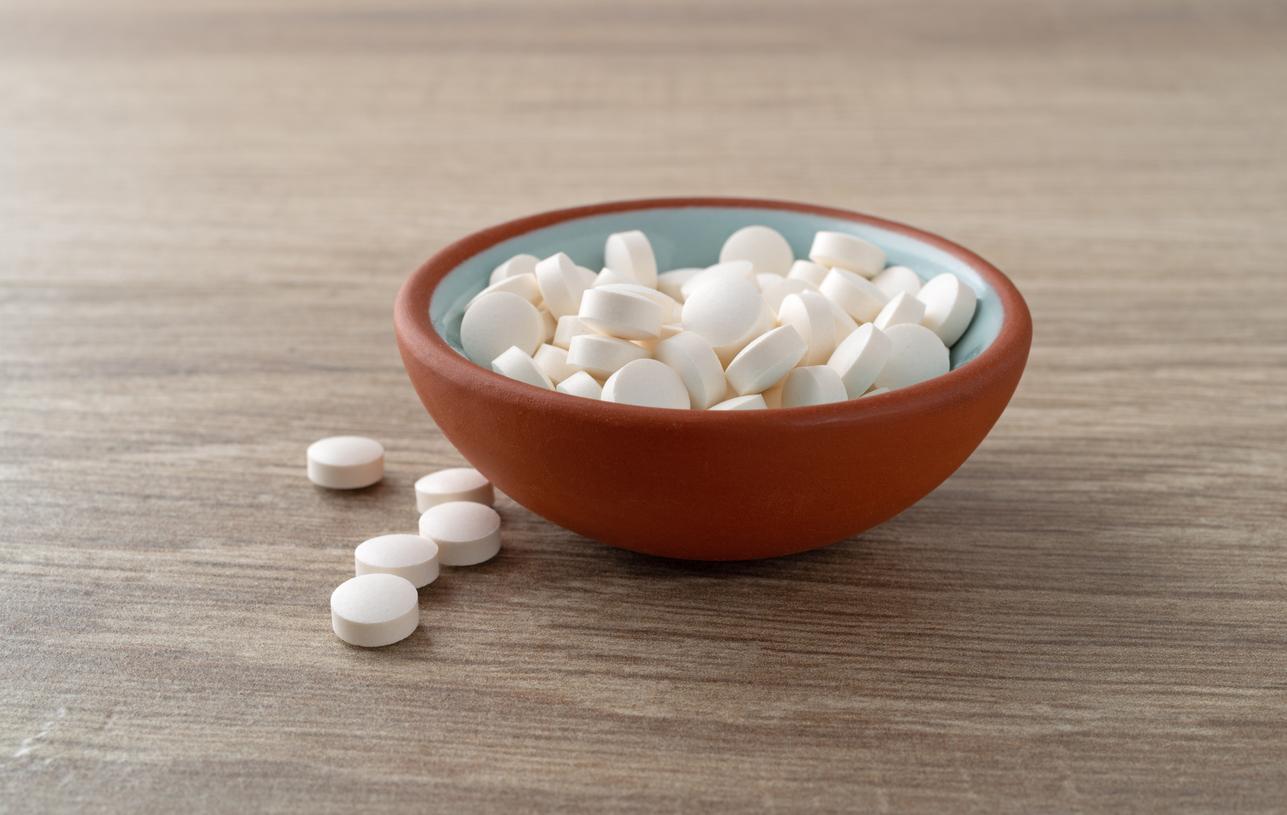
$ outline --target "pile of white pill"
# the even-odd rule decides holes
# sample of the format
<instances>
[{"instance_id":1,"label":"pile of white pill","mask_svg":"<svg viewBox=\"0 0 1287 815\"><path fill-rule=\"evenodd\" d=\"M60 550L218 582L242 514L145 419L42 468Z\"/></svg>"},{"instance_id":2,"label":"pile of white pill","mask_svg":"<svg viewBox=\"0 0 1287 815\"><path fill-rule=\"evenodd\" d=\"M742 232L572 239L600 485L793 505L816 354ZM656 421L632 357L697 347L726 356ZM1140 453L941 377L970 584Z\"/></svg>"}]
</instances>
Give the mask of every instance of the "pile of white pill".
<instances>
[{"instance_id":1,"label":"pile of white pill","mask_svg":"<svg viewBox=\"0 0 1287 815\"><path fill-rule=\"evenodd\" d=\"M342 640L355 646L376 647L393 644L411 635L420 624L419 590L438 579L441 566L456 567L480 564L496 556L501 546L499 514L493 509L494 489L488 480L472 468L450 468L427 475L415 482L416 504L420 514L418 534L385 534L363 541L354 551L355 576L334 589L330 601L333 632ZM314 484L333 489L357 489L377 483L383 477L384 451L379 442L362 436L341 436L322 439L309 446L306 457L308 477Z\"/></svg>"},{"instance_id":2,"label":"pile of white pill","mask_svg":"<svg viewBox=\"0 0 1287 815\"><path fill-rule=\"evenodd\" d=\"M847 232L817 232L807 260L797 260L787 240L773 228L757 225L739 229L725 240L716 265L659 272L651 243L642 231L614 233L605 241L605 267L597 274L559 253L543 259L517 254L493 270L489 285L468 304L459 330L463 351L473 362L533 386L586 398L651 407L737 410L816 405L873 395L921 382L949 371L949 348L966 331L976 309L976 293L954 275L943 273L925 282L906 266L887 266L883 249Z\"/></svg>"}]
</instances>

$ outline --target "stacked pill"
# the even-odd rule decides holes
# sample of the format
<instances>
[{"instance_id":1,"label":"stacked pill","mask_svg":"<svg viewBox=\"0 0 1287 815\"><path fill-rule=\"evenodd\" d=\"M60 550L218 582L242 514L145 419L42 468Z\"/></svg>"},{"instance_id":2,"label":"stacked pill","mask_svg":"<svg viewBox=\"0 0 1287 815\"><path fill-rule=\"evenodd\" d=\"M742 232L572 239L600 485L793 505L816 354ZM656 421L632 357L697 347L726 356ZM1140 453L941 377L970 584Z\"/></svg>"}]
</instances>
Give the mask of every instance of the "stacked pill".
<instances>
[{"instance_id":1,"label":"stacked pill","mask_svg":"<svg viewBox=\"0 0 1287 815\"><path fill-rule=\"evenodd\" d=\"M808 406L855 399L913 385L949 371L949 349L968 328L976 307L976 293L959 278L945 272L925 282L907 266L889 265L881 247L852 234L829 231L815 233L808 259L797 259L787 239L769 226L753 225L737 230L725 241L714 266L659 271L650 241L641 230L614 233L605 241L604 268L596 275L561 252L543 259L519 254L496 267L489 284L466 308L460 331L463 352L475 363L532 386L584 398L657 408L739 410Z\"/></svg>"}]
</instances>

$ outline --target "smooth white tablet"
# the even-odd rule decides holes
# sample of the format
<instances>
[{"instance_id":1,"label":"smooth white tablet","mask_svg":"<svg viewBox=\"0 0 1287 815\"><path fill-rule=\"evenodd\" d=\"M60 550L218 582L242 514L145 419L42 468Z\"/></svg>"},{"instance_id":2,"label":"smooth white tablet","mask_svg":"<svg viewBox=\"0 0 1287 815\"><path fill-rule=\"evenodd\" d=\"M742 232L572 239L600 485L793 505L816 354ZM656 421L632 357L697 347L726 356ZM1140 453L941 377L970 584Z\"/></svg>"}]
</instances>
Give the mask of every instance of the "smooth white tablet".
<instances>
[{"instance_id":1,"label":"smooth white tablet","mask_svg":"<svg viewBox=\"0 0 1287 815\"><path fill-rule=\"evenodd\" d=\"M785 276L794 261L794 253L786 239L777 231L767 226L753 225L737 230L723 244L719 257L721 263L740 260L752 262L756 273L764 273Z\"/></svg>"},{"instance_id":2,"label":"smooth white tablet","mask_svg":"<svg viewBox=\"0 0 1287 815\"><path fill-rule=\"evenodd\" d=\"M727 387L722 366L714 349L704 337L694 332L684 331L658 343L653 352L654 358L673 369L680 377L688 392L692 408L704 409L720 400Z\"/></svg>"},{"instance_id":3,"label":"smooth white tablet","mask_svg":"<svg viewBox=\"0 0 1287 815\"><path fill-rule=\"evenodd\" d=\"M637 284L637 280L628 272L608 267L604 267L597 275L591 288L607 285L616 284Z\"/></svg>"},{"instance_id":4,"label":"smooth white tablet","mask_svg":"<svg viewBox=\"0 0 1287 815\"><path fill-rule=\"evenodd\" d=\"M872 280L873 284L882 290L888 297L892 298L902 291L914 296L918 293L921 287L921 282L919 276L906 266L890 266L878 273Z\"/></svg>"},{"instance_id":5,"label":"smooth white tablet","mask_svg":"<svg viewBox=\"0 0 1287 815\"><path fill-rule=\"evenodd\" d=\"M567 350L548 344L543 344L537 351L533 358L536 365L555 386L580 370L574 366L569 365L567 361Z\"/></svg>"},{"instance_id":6,"label":"smooth white tablet","mask_svg":"<svg viewBox=\"0 0 1287 815\"><path fill-rule=\"evenodd\" d=\"M658 275L657 289L679 302L683 301L682 285L705 269L699 267L677 269L665 272Z\"/></svg>"},{"instance_id":7,"label":"smooth white tablet","mask_svg":"<svg viewBox=\"0 0 1287 815\"><path fill-rule=\"evenodd\" d=\"M859 327L858 323L841 308L833 302L829 301L831 304L832 312L835 319L835 331L837 344Z\"/></svg>"},{"instance_id":8,"label":"smooth white tablet","mask_svg":"<svg viewBox=\"0 0 1287 815\"><path fill-rule=\"evenodd\" d=\"M515 380L540 388L550 390L554 387L548 376L541 370L532 357L517 347L511 347L495 358L491 366L493 371Z\"/></svg>"},{"instance_id":9,"label":"smooth white tablet","mask_svg":"<svg viewBox=\"0 0 1287 815\"><path fill-rule=\"evenodd\" d=\"M728 346L745 341L760 321L761 311L766 305L755 284L749 279L734 276L715 284L699 287L689 295L682 308L682 322L686 330L693 331L703 336L714 347Z\"/></svg>"},{"instance_id":10,"label":"smooth white tablet","mask_svg":"<svg viewBox=\"0 0 1287 815\"><path fill-rule=\"evenodd\" d=\"M750 394L743 396L737 396L718 403L712 406L709 410L750 410L765 409L768 407L762 394Z\"/></svg>"},{"instance_id":11,"label":"smooth white tablet","mask_svg":"<svg viewBox=\"0 0 1287 815\"><path fill-rule=\"evenodd\" d=\"M556 329L551 344L566 349L570 348L570 342L573 337L582 334L592 334L596 333L591 327L585 324L575 315L566 315L557 319Z\"/></svg>"},{"instance_id":12,"label":"smooth white tablet","mask_svg":"<svg viewBox=\"0 0 1287 815\"><path fill-rule=\"evenodd\" d=\"M890 327L885 333L891 344L890 356L873 383L879 387L894 389L909 386L949 372L949 350L934 332L920 325L902 324Z\"/></svg>"},{"instance_id":13,"label":"smooth white tablet","mask_svg":"<svg viewBox=\"0 0 1287 815\"><path fill-rule=\"evenodd\" d=\"M682 308L681 304L666 294L656 289L633 283L622 284L616 283L600 287L606 290L629 293L650 300L662 308L662 322L676 322L680 319Z\"/></svg>"},{"instance_id":14,"label":"smooth white tablet","mask_svg":"<svg viewBox=\"0 0 1287 815\"><path fill-rule=\"evenodd\" d=\"M734 357L726 370L726 376L729 383L739 395L762 392L781 380L803 357L807 349L805 341L793 327L787 325L771 330L752 341Z\"/></svg>"},{"instance_id":15,"label":"smooth white tablet","mask_svg":"<svg viewBox=\"0 0 1287 815\"><path fill-rule=\"evenodd\" d=\"M418 511L423 512L432 506L450 501L470 501L491 506L494 502L495 493L492 484L476 469L463 467L440 470L422 477L414 483Z\"/></svg>"},{"instance_id":16,"label":"smooth white tablet","mask_svg":"<svg viewBox=\"0 0 1287 815\"><path fill-rule=\"evenodd\" d=\"M639 284L654 288L657 286L657 267L654 252L648 239L642 231L635 230L611 234L605 243L604 260L605 266L630 274Z\"/></svg>"},{"instance_id":17,"label":"smooth white tablet","mask_svg":"<svg viewBox=\"0 0 1287 815\"><path fill-rule=\"evenodd\" d=\"M589 282L573 261L565 253L561 252L537 262L535 274L544 303L555 318L577 313L583 293L593 281L593 272Z\"/></svg>"},{"instance_id":18,"label":"smooth white tablet","mask_svg":"<svg viewBox=\"0 0 1287 815\"><path fill-rule=\"evenodd\" d=\"M357 575L372 574L393 574L408 580L418 589L429 584L439 577L438 546L433 541L416 534L388 534L366 540L355 549L355 569Z\"/></svg>"},{"instance_id":19,"label":"smooth white tablet","mask_svg":"<svg viewBox=\"0 0 1287 815\"><path fill-rule=\"evenodd\" d=\"M916 296L925 306L925 313L922 324L937 334L947 347L955 344L968 327L976 310L977 298L975 292L959 278L949 273L943 273L933 278L924 285Z\"/></svg>"},{"instance_id":20,"label":"smooth white tablet","mask_svg":"<svg viewBox=\"0 0 1287 815\"><path fill-rule=\"evenodd\" d=\"M710 266L685 281L681 286L681 300L686 301L700 288L711 285L721 285L726 281L741 278L755 284L754 267L749 261L732 261Z\"/></svg>"},{"instance_id":21,"label":"smooth white tablet","mask_svg":"<svg viewBox=\"0 0 1287 815\"><path fill-rule=\"evenodd\" d=\"M555 389L559 392L574 396L597 400L602 399L602 387L588 372L581 371L562 381Z\"/></svg>"},{"instance_id":22,"label":"smooth white tablet","mask_svg":"<svg viewBox=\"0 0 1287 815\"><path fill-rule=\"evenodd\" d=\"M496 357L512 346L531 354L537 349L543 340L545 330L542 318L536 307L521 297L510 292L494 292L479 297L470 304L463 317L460 331L461 345L467 357L478 365L489 366Z\"/></svg>"},{"instance_id":23,"label":"smooth white tablet","mask_svg":"<svg viewBox=\"0 0 1287 815\"><path fill-rule=\"evenodd\" d=\"M381 444L373 439L357 436L337 436L321 439L311 444L307 449L307 473L310 481L320 486L335 489L355 489L369 486L379 481L383 477L384 450Z\"/></svg>"},{"instance_id":24,"label":"smooth white tablet","mask_svg":"<svg viewBox=\"0 0 1287 815\"><path fill-rule=\"evenodd\" d=\"M542 320L543 332L543 342L548 343L554 339L557 329L557 323L555 319L548 309L543 306L538 306L538 311Z\"/></svg>"},{"instance_id":25,"label":"smooth white tablet","mask_svg":"<svg viewBox=\"0 0 1287 815\"><path fill-rule=\"evenodd\" d=\"M801 363L805 365L820 365L826 362L836 346L836 322L832 312L832 305L828 299L818 292L807 291L787 296L778 311L778 318L782 325L792 325L806 342L808 349Z\"/></svg>"},{"instance_id":26,"label":"smooth white tablet","mask_svg":"<svg viewBox=\"0 0 1287 815\"><path fill-rule=\"evenodd\" d=\"M624 287L611 286L604 288L593 288L585 292L577 315L584 324L603 334L624 339L641 340L658 338L663 320L663 310L659 304Z\"/></svg>"},{"instance_id":27,"label":"smooth white tablet","mask_svg":"<svg viewBox=\"0 0 1287 815\"><path fill-rule=\"evenodd\" d=\"M839 374L827 365L817 365L796 368L789 372L783 385L781 406L785 408L817 405L845 401L847 397L846 389Z\"/></svg>"},{"instance_id":28,"label":"smooth white tablet","mask_svg":"<svg viewBox=\"0 0 1287 815\"><path fill-rule=\"evenodd\" d=\"M567 360L568 364L599 377L607 377L631 361L646 358L648 354L647 350L627 340L596 334L584 334L573 337L570 343Z\"/></svg>"},{"instance_id":29,"label":"smooth white tablet","mask_svg":"<svg viewBox=\"0 0 1287 815\"><path fill-rule=\"evenodd\" d=\"M507 277L517 276L527 274L534 274L538 258L528 254L520 254L512 257L497 266L490 275L489 284L494 284Z\"/></svg>"},{"instance_id":30,"label":"smooth white tablet","mask_svg":"<svg viewBox=\"0 0 1287 815\"><path fill-rule=\"evenodd\" d=\"M420 516L419 527L420 534L435 542L439 548L439 563L448 566L468 566L488 561L500 551L500 515L490 507L471 502L448 502L432 507Z\"/></svg>"},{"instance_id":31,"label":"smooth white tablet","mask_svg":"<svg viewBox=\"0 0 1287 815\"><path fill-rule=\"evenodd\" d=\"M884 306L872 323L878 328L884 330L893 325L907 323L920 324L925 314L925 307L923 303L905 292L899 292Z\"/></svg>"},{"instance_id":32,"label":"smooth white tablet","mask_svg":"<svg viewBox=\"0 0 1287 815\"><path fill-rule=\"evenodd\" d=\"M507 291L515 294L535 305L539 305L541 301L541 295L535 274L524 274L505 277L490 285L481 291L470 302L490 293L500 291Z\"/></svg>"},{"instance_id":33,"label":"smooth white tablet","mask_svg":"<svg viewBox=\"0 0 1287 815\"><path fill-rule=\"evenodd\" d=\"M379 647L395 643L411 635L419 624L419 597L416 587L405 578L392 574L377 573L357 576L346 581L334 590L330 599L333 632L342 640L352 645L364 647Z\"/></svg>"},{"instance_id":34,"label":"smooth white tablet","mask_svg":"<svg viewBox=\"0 0 1287 815\"><path fill-rule=\"evenodd\" d=\"M828 271L826 267L807 260L797 260L792 265L787 275L788 279L798 280L816 288L820 286Z\"/></svg>"},{"instance_id":35,"label":"smooth white tablet","mask_svg":"<svg viewBox=\"0 0 1287 815\"><path fill-rule=\"evenodd\" d=\"M841 378L849 398L858 398L869 388L883 369L889 358L892 348L889 338L871 323L862 326L841 341L827 363Z\"/></svg>"},{"instance_id":36,"label":"smooth white tablet","mask_svg":"<svg viewBox=\"0 0 1287 815\"><path fill-rule=\"evenodd\" d=\"M761 292L767 306L776 314L780 311L781 304L787 295L799 293L805 291L817 291L816 286L805 281L796 279L780 277L773 275L767 275L771 279L763 282L761 286Z\"/></svg>"},{"instance_id":37,"label":"smooth white tablet","mask_svg":"<svg viewBox=\"0 0 1287 815\"><path fill-rule=\"evenodd\" d=\"M812 261L829 268L839 268L860 274L866 278L872 278L884 268L886 260L884 251L874 244L856 236L839 232L821 231L816 234L808 256Z\"/></svg>"},{"instance_id":38,"label":"smooth white tablet","mask_svg":"<svg viewBox=\"0 0 1287 815\"><path fill-rule=\"evenodd\" d=\"M869 322L877 316L888 300L885 294L867 279L854 272L834 267L828 273L820 287L820 292L841 308L849 315L861 322Z\"/></svg>"},{"instance_id":39,"label":"smooth white tablet","mask_svg":"<svg viewBox=\"0 0 1287 815\"><path fill-rule=\"evenodd\" d=\"M690 398L684 383L677 372L656 359L640 359L628 363L609 377L603 387L602 401L648 407L682 409L690 409Z\"/></svg>"}]
</instances>

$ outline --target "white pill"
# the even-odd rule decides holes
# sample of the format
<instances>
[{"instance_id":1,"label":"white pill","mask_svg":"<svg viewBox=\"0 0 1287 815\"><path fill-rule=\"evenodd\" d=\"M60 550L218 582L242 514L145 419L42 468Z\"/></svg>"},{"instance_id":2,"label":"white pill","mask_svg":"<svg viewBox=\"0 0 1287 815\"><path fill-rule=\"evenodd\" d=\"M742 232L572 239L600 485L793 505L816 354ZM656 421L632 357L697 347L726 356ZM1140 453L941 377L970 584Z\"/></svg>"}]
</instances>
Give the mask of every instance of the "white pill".
<instances>
[{"instance_id":1,"label":"white pill","mask_svg":"<svg viewBox=\"0 0 1287 815\"><path fill-rule=\"evenodd\" d=\"M541 295L547 308L557 318L577 312L583 293L593 281L594 276L591 271L588 282L583 273L566 254L559 252L537 263L535 273Z\"/></svg>"},{"instance_id":2,"label":"white pill","mask_svg":"<svg viewBox=\"0 0 1287 815\"><path fill-rule=\"evenodd\" d=\"M608 267L604 267L596 276L592 288L602 286L614 284L637 284L635 278L628 272Z\"/></svg>"},{"instance_id":3,"label":"white pill","mask_svg":"<svg viewBox=\"0 0 1287 815\"><path fill-rule=\"evenodd\" d=\"M726 279L719 284L700 287L689 295L682 308L682 322L686 330L693 331L703 336L716 348L745 342L760 322L764 301L752 280L734 276Z\"/></svg>"},{"instance_id":4,"label":"white pill","mask_svg":"<svg viewBox=\"0 0 1287 815\"><path fill-rule=\"evenodd\" d=\"M877 328L884 330L893 325L907 323L920 324L925 314L925 307L923 303L905 292L899 292L883 307L881 311L873 321Z\"/></svg>"},{"instance_id":5,"label":"white pill","mask_svg":"<svg viewBox=\"0 0 1287 815\"><path fill-rule=\"evenodd\" d=\"M670 367L679 375L687 390L692 408L704 409L721 399L727 386L722 365L714 349L704 337L694 332L684 331L658 343L653 352L655 359Z\"/></svg>"},{"instance_id":6,"label":"white pill","mask_svg":"<svg viewBox=\"0 0 1287 815\"><path fill-rule=\"evenodd\" d=\"M470 501L491 506L494 502L494 487L477 469L460 467L440 470L422 477L414 483L418 511L423 512L432 506L450 501Z\"/></svg>"},{"instance_id":7,"label":"white pill","mask_svg":"<svg viewBox=\"0 0 1287 815\"><path fill-rule=\"evenodd\" d=\"M786 239L777 231L767 226L755 225L742 228L730 235L723 245L719 257L721 263L742 260L751 262L754 266L755 272L785 276L794 261L794 253Z\"/></svg>"},{"instance_id":8,"label":"white pill","mask_svg":"<svg viewBox=\"0 0 1287 815\"><path fill-rule=\"evenodd\" d=\"M419 624L419 597L415 586L405 578L391 574L376 573L357 576L346 581L334 590L330 599L333 632L342 640L352 645L364 647L380 647L400 641L411 635Z\"/></svg>"},{"instance_id":9,"label":"white pill","mask_svg":"<svg viewBox=\"0 0 1287 815\"><path fill-rule=\"evenodd\" d=\"M355 549L355 571L358 576L369 574L392 574L406 579L418 589L429 584L439 577L438 546L434 542L417 534L388 534L366 540Z\"/></svg>"},{"instance_id":10,"label":"white pill","mask_svg":"<svg viewBox=\"0 0 1287 815\"><path fill-rule=\"evenodd\" d=\"M810 260L829 268L839 268L860 274L867 278L873 277L884 268L886 260L884 251L874 244L853 235L837 232L821 231L816 234L809 253Z\"/></svg>"},{"instance_id":11,"label":"white pill","mask_svg":"<svg viewBox=\"0 0 1287 815\"><path fill-rule=\"evenodd\" d=\"M872 324L863 325L840 342L826 364L840 376L849 398L858 398L869 388L883 369L890 356L892 348L889 338Z\"/></svg>"},{"instance_id":12,"label":"white pill","mask_svg":"<svg viewBox=\"0 0 1287 815\"><path fill-rule=\"evenodd\" d=\"M915 297L921 287L920 277L912 270L904 266L890 266L878 273L872 280L873 284L882 290L888 297L892 298L900 292L905 292Z\"/></svg>"},{"instance_id":13,"label":"white pill","mask_svg":"<svg viewBox=\"0 0 1287 815\"><path fill-rule=\"evenodd\" d=\"M600 288L611 291L624 292L648 299L661 307L663 322L678 322L681 316L682 305L668 295L655 289L637 284L608 284Z\"/></svg>"},{"instance_id":14,"label":"white pill","mask_svg":"<svg viewBox=\"0 0 1287 815\"><path fill-rule=\"evenodd\" d=\"M743 396L737 396L718 403L712 406L709 410L747 410L766 409L767 405L764 398L761 394L751 394Z\"/></svg>"},{"instance_id":15,"label":"white pill","mask_svg":"<svg viewBox=\"0 0 1287 815\"><path fill-rule=\"evenodd\" d=\"M803 280L767 275L771 279L761 284L761 292L768 307L776 314L780 311L782 301L790 294L797 294L804 291L817 291L817 287Z\"/></svg>"},{"instance_id":16,"label":"white pill","mask_svg":"<svg viewBox=\"0 0 1287 815\"><path fill-rule=\"evenodd\" d=\"M949 273L943 273L933 278L924 285L916 296L925 306L925 313L922 324L937 334L947 347L955 344L968 327L976 310L977 298L975 292L959 278Z\"/></svg>"},{"instance_id":17,"label":"white pill","mask_svg":"<svg viewBox=\"0 0 1287 815\"><path fill-rule=\"evenodd\" d=\"M869 322L877 316L888 300L885 294L867 279L851 271L833 267L828 273L820 287L820 291L852 317L861 322Z\"/></svg>"},{"instance_id":18,"label":"white pill","mask_svg":"<svg viewBox=\"0 0 1287 815\"><path fill-rule=\"evenodd\" d=\"M807 344L808 349L801 364L811 366L825 363L836 346L835 328L836 324L830 301L820 293L811 290L786 296L777 314L781 324L794 327Z\"/></svg>"},{"instance_id":19,"label":"white pill","mask_svg":"<svg viewBox=\"0 0 1287 815\"><path fill-rule=\"evenodd\" d=\"M490 285L469 301L471 305L478 298L494 292L505 291L516 294L534 305L539 305L541 301L541 295L535 274L525 274L505 277Z\"/></svg>"},{"instance_id":20,"label":"white pill","mask_svg":"<svg viewBox=\"0 0 1287 815\"><path fill-rule=\"evenodd\" d=\"M537 351L533 359L536 365L552 383L557 384L581 370L567 363L567 350L548 344L543 344Z\"/></svg>"},{"instance_id":21,"label":"white pill","mask_svg":"<svg viewBox=\"0 0 1287 815\"><path fill-rule=\"evenodd\" d=\"M535 273L535 268L538 258L528 254L520 254L512 257L497 266L490 275L489 284L495 284L504 278Z\"/></svg>"},{"instance_id":22,"label":"white pill","mask_svg":"<svg viewBox=\"0 0 1287 815\"><path fill-rule=\"evenodd\" d=\"M889 388L877 387L869 390L859 398L864 398L881 395L889 392Z\"/></svg>"},{"instance_id":23,"label":"white pill","mask_svg":"<svg viewBox=\"0 0 1287 815\"><path fill-rule=\"evenodd\" d=\"M595 334L582 334L572 338L568 353L568 363L595 376L607 377L631 361L647 357L647 350L627 340Z\"/></svg>"},{"instance_id":24,"label":"white pill","mask_svg":"<svg viewBox=\"0 0 1287 815\"><path fill-rule=\"evenodd\" d=\"M590 289L584 295L577 315L583 323L601 333L624 339L646 340L658 338L664 316L662 306L652 300L631 291L626 286L614 286Z\"/></svg>"},{"instance_id":25,"label":"white pill","mask_svg":"<svg viewBox=\"0 0 1287 815\"><path fill-rule=\"evenodd\" d=\"M432 507L420 516L419 533L435 542L439 548L439 563L448 566L467 566L482 563L494 557L500 551L500 516L493 508L481 504L470 502L447 502Z\"/></svg>"},{"instance_id":26,"label":"white pill","mask_svg":"<svg viewBox=\"0 0 1287 815\"><path fill-rule=\"evenodd\" d=\"M683 301L682 287L684 283L704 270L700 267L676 269L659 274L658 279L657 289L679 302Z\"/></svg>"},{"instance_id":27,"label":"white pill","mask_svg":"<svg viewBox=\"0 0 1287 815\"><path fill-rule=\"evenodd\" d=\"M749 261L730 261L732 262L718 264L708 267L690 278L681 285L681 299L686 302L699 288L711 285L723 285L726 281L741 278L755 284L754 267Z\"/></svg>"},{"instance_id":28,"label":"white pill","mask_svg":"<svg viewBox=\"0 0 1287 815\"><path fill-rule=\"evenodd\" d=\"M787 275L788 279L798 280L816 288L820 286L828 271L827 267L805 260L797 260L792 265Z\"/></svg>"},{"instance_id":29,"label":"white pill","mask_svg":"<svg viewBox=\"0 0 1287 815\"><path fill-rule=\"evenodd\" d=\"M510 292L494 292L479 297L470 304L463 317L460 332L462 347L467 357L478 365L487 366L506 349L514 346L529 354L533 353L544 339L544 323L536 307L521 297Z\"/></svg>"},{"instance_id":30,"label":"white pill","mask_svg":"<svg viewBox=\"0 0 1287 815\"><path fill-rule=\"evenodd\" d=\"M582 334L591 334L596 333L591 327L585 324L575 315L567 315L558 318L555 333L551 344L567 349L573 337Z\"/></svg>"},{"instance_id":31,"label":"white pill","mask_svg":"<svg viewBox=\"0 0 1287 815\"><path fill-rule=\"evenodd\" d=\"M835 319L835 330L837 345L846 337L858 328L859 324L841 308L833 302L829 300L833 316Z\"/></svg>"},{"instance_id":32,"label":"white pill","mask_svg":"<svg viewBox=\"0 0 1287 815\"><path fill-rule=\"evenodd\" d=\"M516 347L511 347L492 360L492 370L509 378L543 389L553 389L553 384L529 354Z\"/></svg>"},{"instance_id":33,"label":"white pill","mask_svg":"<svg viewBox=\"0 0 1287 815\"><path fill-rule=\"evenodd\" d=\"M602 387L590 374L584 371L580 371L564 380L556 387L557 391L570 395L597 400L602 399Z\"/></svg>"},{"instance_id":34,"label":"white pill","mask_svg":"<svg viewBox=\"0 0 1287 815\"><path fill-rule=\"evenodd\" d=\"M598 276L592 269L579 265L575 265L577 276L583 288L587 289L592 287Z\"/></svg>"},{"instance_id":35,"label":"white pill","mask_svg":"<svg viewBox=\"0 0 1287 815\"><path fill-rule=\"evenodd\" d=\"M784 380L781 406L785 408L817 405L845 401L847 397L846 389L839 374L833 369L825 365L816 365L792 369Z\"/></svg>"},{"instance_id":36,"label":"white pill","mask_svg":"<svg viewBox=\"0 0 1287 815\"><path fill-rule=\"evenodd\" d=\"M605 244L604 259L607 267L630 274L639 284L655 288L657 284L657 268L654 252L648 239L642 231L636 230L611 234Z\"/></svg>"},{"instance_id":37,"label":"white pill","mask_svg":"<svg viewBox=\"0 0 1287 815\"><path fill-rule=\"evenodd\" d=\"M355 489L369 486L381 480L383 474L384 450L381 444L373 439L357 436L337 436L322 439L311 444L307 449L307 473L310 481L320 486L335 489Z\"/></svg>"},{"instance_id":38,"label":"white pill","mask_svg":"<svg viewBox=\"0 0 1287 815\"><path fill-rule=\"evenodd\" d=\"M547 308L539 305L538 310L542 321L543 331L543 342L549 343L554 339L557 329L557 322Z\"/></svg>"},{"instance_id":39,"label":"white pill","mask_svg":"<svg viewBox=\"0 0 1287 815\"><path fill-rule=\"evenodd\" d=\"M950 369L948 349L934 332L920 325L901 324L892 326L885 332L891 344L891 352L888 360L873 383L879 387L894 389L909 386L946 373Z\"/></svg>"},{"instance_id":40,"label":"white pill","mask_svg":"<svg viewBox=\"0 0 1287 815\"><path fill-rule=\"evenodd\" d=\"M803 357L807 350L806 342L793 327L786 325L771 330L753 340L735 356L726 369L726 376L729 383L739 395L762 392L781 380Z\"/></svg>"},{"instance_id":41,"label":"white pill","mask_svg":"<svg viewBox=\"0 0 1287 815\"><path fill-rule=\"evenodd\" d=\"M782 407L782 398L785 382L785 378L772 387L764 391L760 394L764 400L768 409L777 409Z\"/></svg>"},{"instance_id":42,"label":"white pill","mask_svg":"<svg viewBox=\"0 0 1287 815\"><path fill-rule=\"evenodd\" d=\"M625 365L609 377L603 387L602 396L603 401L649 407L679 409L687 409L691 407L688 391L678 373L662 362L652 359L639 359Z\"/></svg>"}]
</instances>

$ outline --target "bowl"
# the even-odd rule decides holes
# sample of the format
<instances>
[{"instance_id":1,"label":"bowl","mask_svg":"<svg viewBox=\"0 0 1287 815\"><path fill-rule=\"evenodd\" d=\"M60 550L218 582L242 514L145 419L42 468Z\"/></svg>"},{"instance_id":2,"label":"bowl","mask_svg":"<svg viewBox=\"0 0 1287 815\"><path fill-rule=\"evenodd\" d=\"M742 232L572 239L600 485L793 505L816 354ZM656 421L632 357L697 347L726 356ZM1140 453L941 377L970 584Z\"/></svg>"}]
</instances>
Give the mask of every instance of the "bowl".
<instances>
[{"instance_id":1,"label":"bowl","mask_svg":"<svg viewBox=\"0 0 1287 815\"><path fill-rule=\"evenodd\" d=\"M856 535L908 508L951 475L981 442L1008 404L1024 369L1031 341L1031 317L1021 294L1000 271L969 250L923 230L855 212L800 203L732 198L668 198L604 203L537 214L475 232L442 249L409 277L396 299L395 329L402 358L415 390L443 433L469 462L518 503L559 526L607 544L657 556L706 560L738 560L779 556L816 548ZM924 279L946 271L958 276L978 294L977 311L967 332L950 351L952 369L941 377L875 397L811 407L749 411L668 410L600 402L535 388L477 366L459 351L459 326L466 302L486 285L491 269L515 253L547 256L563 250L582 266L601 268L605 238L612 232L641 228L650 238L661 270L714 263L727 235L750 224L765 224L780 231L803 258L816 230L850 231L883 247L891 264L908 265Z\"/></svg>"}]
</instances>

